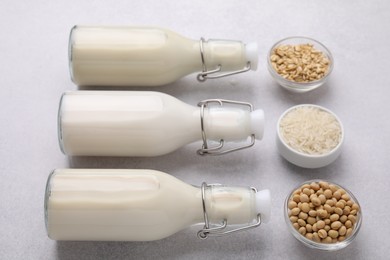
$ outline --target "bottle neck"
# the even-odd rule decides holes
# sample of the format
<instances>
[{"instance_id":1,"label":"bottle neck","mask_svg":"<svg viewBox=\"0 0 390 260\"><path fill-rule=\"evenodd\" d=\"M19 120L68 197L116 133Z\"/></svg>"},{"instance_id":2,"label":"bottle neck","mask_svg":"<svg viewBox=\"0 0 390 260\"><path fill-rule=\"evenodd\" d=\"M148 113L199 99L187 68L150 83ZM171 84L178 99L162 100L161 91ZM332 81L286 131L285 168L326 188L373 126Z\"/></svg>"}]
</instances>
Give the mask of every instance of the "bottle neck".
<instances>
[{"instance_id":1,"label":"bottle neck","mask_svg":"<svg viewBox=\"0 0 390 260\"><path fill-rule=\"evenodd\" d=\"M238 41L226 40L209 40L203 43L203 48L204 62L208 70L213 70L218 68L218 66L221 66L221 71L231 71L243 69L247 64L248 60L247 59L245 50L245 46L242 42Z\"/></svg>"},{"instance_id":2,"label":"bottle neck","mask_svg":"<svg viewBox=\"0 0 390 260\"><path fill-rule=\"evenodd\" d=\"M250 111L244 110L240 108L220 106L221 107L209 107L204 110L204 130L207 135L207 139L215 141L219 141L222 139L225 141L241 141L246 139L253 134L251 120Z\"/></svg>"},{"instance_id":3,"label":"bottle neck","mask_svg":"<svg viewBox=\"0 0 390 260\"><path fill-rule=\"evenodd\" d=\"M209 223L218 225L225 221L226 221L227 225L244 224L252 223L257 217L255 193L251 188L243 187L233 187L218 185L207 185L204 190L204 200L208 221Z\"/></svg>"},{"instance_id":4,"label":"bottle neck","mask_svg":"<svg viewBox=\"0 0 390 260\"><path fill-rule=\"evenodd\" d=\"M248 46L239 41L227 40L212 40L204 41L203 39L199 41L193 40L191 44L188 45L187 53L193 58L187 60L192 62L192 66L199 72L205 69L208 71L215 70L220 67L220 72L228 72L241 70L248 66L248 62L251 62L251 66L252 70L256 70L257 66L257 46L254 48L250 47L254 44L251 43L249 49Z\"/></svg>"}]
</instances>

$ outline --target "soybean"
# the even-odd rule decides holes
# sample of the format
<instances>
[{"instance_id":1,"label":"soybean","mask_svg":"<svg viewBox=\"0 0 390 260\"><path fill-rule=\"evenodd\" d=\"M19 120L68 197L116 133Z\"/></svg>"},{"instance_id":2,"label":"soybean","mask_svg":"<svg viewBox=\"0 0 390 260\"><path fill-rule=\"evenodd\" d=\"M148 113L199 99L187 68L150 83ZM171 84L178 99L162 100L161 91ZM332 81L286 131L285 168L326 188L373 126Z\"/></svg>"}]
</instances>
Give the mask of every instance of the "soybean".
<instances>
[{"instance_id":1,"label":"soybean","mask_svg":"<svg viewBox=\"0 0 390 260\"><path fill-rule=\"evenodd\" d=\"M323 229L325 226L325 222L321 220L317 222L316 225L318 229Z\"/></svg>"},{"instance_id":2,"label":"soybean","mask_svg":"<svg viewBox=\"0 0 390 260\"><path fill-rule=\"evenodd\" d=\"M318 216L317 215L317 211L313 210L311 210L308 212L309 216L314 217Z\"/></svg>"},{"instance_id":3,"label":"soybean","mask_svg":"<svg viewBox=\"0 0 390 260\"><path fill-rule=\"evenodd\" d=\"M291 201L291 199L288 204L288 208L291 209L295 208L296 206L297 208L297 203L295 201Z\"/></svg>"},{"instance_id":4,"label":"soybean","mask_svg":"<svg viewBox=\"0 0 390 260\"><path fill-rule=\"evenodd\" d=\"M334 230L329 230L328 232L328 236L330 236L332 238L337 238L339 236L339 232L338 232Z\"/></svg>"},{"instance_id":5,"label":"soybean","mask_svg":"<svg viewBox=\"0 0 390 260\"><path fill-rule=\"evenodd\" d=\"M302 227L306 226L306 222L302 219L298 219L298 221L297 221L300 226Z\"/></svg>"},{"instance_id":6,"label":"soybean","mask_svg":"<svg viewBox=\"0 0 390 260\"><path fill-rule=\"evenodd\" d=\"M345 235L347 230L345 226L342 226L339 230L339 234L340 236L344 236Z\"/></svg>"},{"instance_id":7,"label":"soybean","mask_svg":"<svg viewBox=\"0 0 390 260\"><path fill-rule=\"evenodd\" d=\"M342 226L342 223L340 221L336 221L332 223L331 226L332 229L337 230Z\"/></svg>"},{"instance_id":8,"label":"soybean","mask_svg":"<svg viewBox=\"0 0 390 260\"><path fill-rule=\"evenodd\" d=\"M326 238L328 234L327 233L324 229L322 229L318 231L318 236L321 238Z\"/></svg>"},{"instance_id":9,"label":"soybean","mask_svg":"<svg viewBox=\"0 0 390 260\"><path fill-rule=\"evenodd\" d=\"M300 219L306 220L308 218L308 214L304 213L305 212L300 212L298 216Z\"/></svg>"},{"instance_id":10,"label":"soybean","mask_svg":"<svg viewBox=\"0 0 390 260\"><path fill-rule=\"evenodd\" d=\"M355 203L353 203L351 207L353 211L354 210L359 211L359 206Z\"/></svg>"},{"instance_id":11,"label":"soybean","mask_svg":"<svg viewBox=\"0 0 390 260\"><path fill-rule=\"evenodd\" d=\"M322 241L321 240L321 239L316 231L315 233L314 231L313 236L313 241L318 242Z\"/></svg>"},{"instance_id":12,"label":"soybean","mask_svg":"<svg viewBox=\"0 0 390 260\"><path fill-rule=\"evenodd\" d=\"M305 202L309 202L309 198L308 195L304 194L301 194L300 197L300 202L304 203Z\"/></svg>"},{"instance_id":13,"label":"soybean","mask_svg":"<svg viewBox=\"0 0 390 260\"><path fill-rule=\"evenodd\" d=\"M299 214L300 213L300 209L297 207L295 208L294 208L290 211L291 213L291 215L295 216Z\"/></svg>"},{"instance_id":14,"label":"soybean","mask_svg":"<svg viewBox=\"0 0 390 260\"><path fill-rule=\"evenodd\" d=\"M321 200L317 197L313 197L315 198L311 199L311 203L312 202L314 206L320 206L322 204Z\"/></svg>"},{"instance_id":15,"label":"soybean","mask_svg":"<svg viewBox=\"0 0 390 260\"><path fill-rule=\"evenodd\" d=\"M316 223L316 219L313 217L308 217L306 221L308 224L313 225Z\"/></svg>"},{"instance_id":16,"label":"soybean","mask_svg":"<svg viewBox=\"0 0 390 260\"><path fill-rule=\"evenodd\" d=\"M341 216L342 214L343 216L343 210L341 208L335 207L334 209L334 213L335 213Z\"/></svg>"},{"instance_id":17,"label":"soybean","mask_svg":"<svg viewBox=\"0 0 390 260\"><path fill-rule=\"evenodd\" d=\"M325 243L332 243L333 241L331 237L327 237L323 239L322 242Z\"/></svg>"},{"instance_id":18,"label":"soybean","mask_svg":"<svg viewBox=\"0 0 390 260\"><path fill-rule=\"evenodd\" d=\"M332 191L330 189L326 189L324 192L325 197L328 199L332 198Z\"/></svg>"},{"instance_id":19,"label":"soybean","mask_svg":"<svg viewBox=\"0 0 390 260\"><path fill-rule=\"evenodd\" d=\"M320 200L323 205L326 201L326 198L324 194L320 194L318 197Z\"/></svg>"},{"instance_id":20,"label":"soybean","mask_svg":"<svg viewBox=\"0 0 390 260\"><path fill-rule=\"evenodd\" d=\"M302 211L306 213L308 213L310 211L310 207L308 203L307 202L303 202L305 203L302 203L301 208Z\"/></svg>"}]
</instances>

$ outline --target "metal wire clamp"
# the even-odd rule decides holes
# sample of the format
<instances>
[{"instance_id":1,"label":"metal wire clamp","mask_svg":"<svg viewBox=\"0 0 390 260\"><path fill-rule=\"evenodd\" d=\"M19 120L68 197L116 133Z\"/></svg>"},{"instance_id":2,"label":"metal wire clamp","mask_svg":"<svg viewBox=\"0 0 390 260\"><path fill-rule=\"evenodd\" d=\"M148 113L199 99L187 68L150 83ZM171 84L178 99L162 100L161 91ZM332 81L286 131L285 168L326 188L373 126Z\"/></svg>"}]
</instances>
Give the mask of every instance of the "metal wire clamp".
<instances>
[{"instance_id":1,"label":"metal wire clamp","mask_svg":"<svg viewBox=\"0 0 390 260\"><path fill-rule=\"evenodd\" d=\"M228 223L226 219L223 220L221 225L218 225L214 227L210 227L210 223L208 217L205 201L205 188L208 187L214 186L218 186L220 184L212 184L208 185L207 183L203 182L201 188L201 193L202 203L204 215L204 220L205 224L203 228L204 229L199 230L197 234L198 238L202 239L202 240L206 239L210 236L222 236L233 233L250 229L255 228L260 226L262 222L261 220L261 216L260 212L257 216L256 222L252 224L249 224L246 226L228 230L226 230ZM253 187L250 188L256 193L257 189Z\"/></svg>"},{"instance_id":2,"label":"metal wire clamp","mask_svg":"<svg viewBox=\"0 0 390 260\"><path fill-rule=\"evenodd\" d=\"M223 65L219 64L216 69L210 70L208 70L206 65L204 51L204 45L205 39L202 37L199 42L200 50L202 65L202 72L197 75L197 79L199 82L203 82L207 80L208 79L214 79L232 75L243 73L249 71L251 68L251 63L248 61L246 65L243 69L238 70L224 73L222 73L216 74L222 70L222 66Z\"/></svg>"},{"instance_id":3,"label":"metal wire clamp","mask_svg":"<svg viewBox=\"0 0 390 260\"><path fill-rule=\"evenodd\" d=\"M223 103L229 104L240 105L248 107L250 112L254 111L251 103L236 101L220 99L207 99L209 100L204 100L198 103L198 106L200 106L200 111L201 127L202 137L203 143L202 148L197 151L198 154L203 156L206 155L220 155L252 147L255 143L255 136L253 133L251 136L251 140L249 144L244 145L234 148L223 150L222 149L225 143L223 139L220 140L218 145L214 147L209 147L206 133L204 123L204 111L206 106L210 103L216 103L223 107Z\"/></svg>"}]
</instances>

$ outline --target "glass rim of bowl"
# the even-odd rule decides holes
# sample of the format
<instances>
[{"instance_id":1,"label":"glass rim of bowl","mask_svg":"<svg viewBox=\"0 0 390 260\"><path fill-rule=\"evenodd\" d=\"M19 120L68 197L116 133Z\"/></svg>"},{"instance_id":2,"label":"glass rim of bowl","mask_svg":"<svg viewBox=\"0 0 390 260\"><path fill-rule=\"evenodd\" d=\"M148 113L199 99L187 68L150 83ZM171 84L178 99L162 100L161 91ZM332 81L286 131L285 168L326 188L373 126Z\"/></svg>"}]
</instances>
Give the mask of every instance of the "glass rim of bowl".
<instances>
[{"instance_id":1,"label":"glass rim of bowl","mask_svg":"<svg viewBox=\"0 0 390 260\"><path fill-rule=\"evenodd\" d=\"M303 182L297 186L296 185L287 196L284 203L284 213L285 221L291 234L299 241L303 243L306 246L314 249L318 249L326 251L335 251L344 248L350 244L356 237L360 230L363 217L361 207L359 202L350 190L346 189L345 187L334 182L322 179L314 179ZM356 223L352 226L354 227L353 231L349 237L342 241L339 241L335 243L319 243L311 240L307 238L301 234L294 228L288 215L289 210L288 207L288 202L295 190L296 190L305 184L309 184L313 182L319 182L323 181L337 186L345 190L350 197L359 207L359 212L357 213L358 217Z\"/></svg>"}]
</instances>

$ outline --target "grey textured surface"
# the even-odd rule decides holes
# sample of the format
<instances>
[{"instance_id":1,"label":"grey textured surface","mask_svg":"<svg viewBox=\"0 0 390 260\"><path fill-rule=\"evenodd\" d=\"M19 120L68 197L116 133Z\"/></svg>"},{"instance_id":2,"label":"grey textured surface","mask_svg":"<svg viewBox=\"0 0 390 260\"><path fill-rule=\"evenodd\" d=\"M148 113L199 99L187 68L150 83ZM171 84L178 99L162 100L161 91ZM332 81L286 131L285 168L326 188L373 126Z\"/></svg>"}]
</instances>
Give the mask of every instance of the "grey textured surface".
<instances>
[{"instance_id":1,"label":"grey textured surface","mask_svg":"<svg viewBox=\"0 0 390 260\"><path fill-rule=\"evenodd\" d=\"M241 1L153 1L149 0L117 1L18 1L2 0L0 10L0 105L0 224L1 228L0 247L0 259L7 259L189 259L387 259L390 246L388 235L390 231L388 178L390 137L390 91L388 80L390 64L390 2L385 0L365 1L361 0ZM199 157L194 153L201 143L191 144L170 155L152 158L68 158L60 152L57 142L56 121L58 102L62 92L77 89L70 80L67 57L67 43L69 30L74 24L153 25L169 28L185 36L196 39L202 36L209 38L239 39L245 42L256 40L260 47L259 71L199 84L193 74L168 86L145 89L165 92L193 105L206 98L226 98L252 102L256 108L264 108L267 120L264 139L251 149L220 157ZM167 172L189 183L199 184L203 181L240 185L250 185L271 190L273 195L272 219L270 223L255 230L226 237L199 241L196 237L197 228L191 228L161 241L141 243L73 242L55 242L46 237L43 216L43 201L46 178L52 169L61 167L150 168ZM300 182L315 178L329 179L350 189L360 201L364 217L360 234L350 246L338 252L320 252L304 247L289 234L283 219L282 204L289 190ZM316 170L305 170L289 164L277 154L275 143L276 120L286 108L301 103L312 103L328 107L341 118L347 134L342 156L330 166ZM302 95L290 94L274 84L266 69L266 53L273 43L282 38L295 35L309 36L322 42L333 52L335 67L329 82L321 89Z\"/></svg>"}]
</instances>

